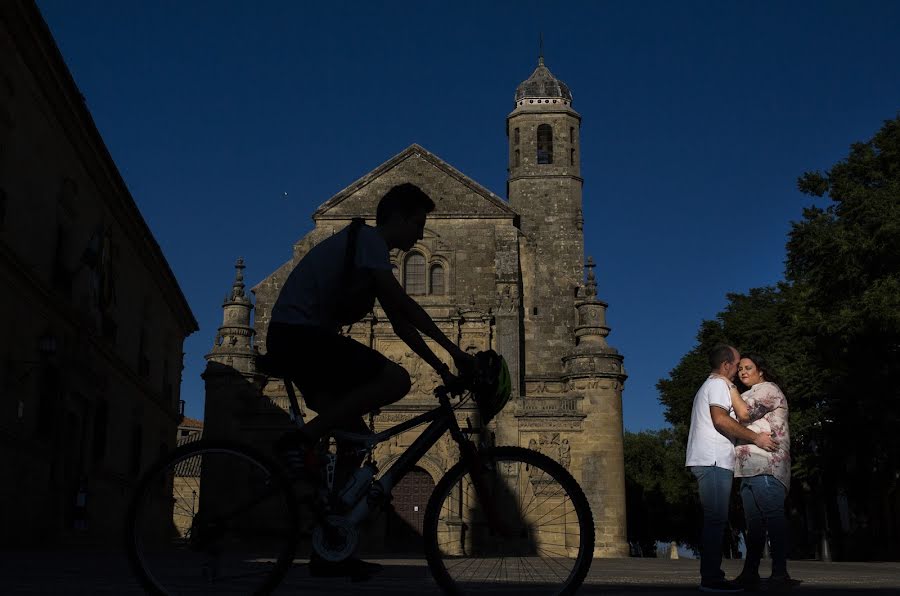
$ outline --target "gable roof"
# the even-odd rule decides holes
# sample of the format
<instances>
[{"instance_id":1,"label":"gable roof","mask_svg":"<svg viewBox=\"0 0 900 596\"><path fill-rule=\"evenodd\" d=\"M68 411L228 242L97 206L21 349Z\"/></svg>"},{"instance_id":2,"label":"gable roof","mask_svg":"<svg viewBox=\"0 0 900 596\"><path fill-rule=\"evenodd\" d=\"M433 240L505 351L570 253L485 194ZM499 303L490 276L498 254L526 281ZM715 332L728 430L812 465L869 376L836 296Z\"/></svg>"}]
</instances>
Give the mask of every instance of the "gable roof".
<instances>
[{"instance_id":1,"label":"gable roof","mask_svg":"<svg viewBox=\"0 0 900 596\"><path fill-rule=\"evenodd\" d=\"M518 213L503 199L450 165L445 161L417 144L412 144L404 150L380 165L339 192L318 207L312 216L314 220L336 218L347 219L347 210L339 207L346 200L359 194L375 182L396 170L402 169L412 161L419 161L418 168L425 165L459 184L467 190L467 195L477 199L461 205L459 201L442 204L434 189L427 188L428 184L420 184L432 197L437 205L435 212L429 214L429 218L434 217L475 214L486 217L498 217L508 219L518 219ZM366 211L372 210L370 214L360 212L359 215L371 215L374 219L374 208L386 188L373 193L378 197L368 197ZM419 184L419 180L408 180L402 180Z\"/></svg>"}]
</instances>

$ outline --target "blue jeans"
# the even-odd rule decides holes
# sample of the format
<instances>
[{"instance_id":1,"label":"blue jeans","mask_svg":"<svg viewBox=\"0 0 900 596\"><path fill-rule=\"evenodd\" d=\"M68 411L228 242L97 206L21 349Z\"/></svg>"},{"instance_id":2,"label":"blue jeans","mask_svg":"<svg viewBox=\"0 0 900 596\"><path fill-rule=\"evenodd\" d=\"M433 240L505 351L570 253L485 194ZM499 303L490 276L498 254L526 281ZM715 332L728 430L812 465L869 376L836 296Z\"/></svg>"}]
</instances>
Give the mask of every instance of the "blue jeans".
<instances>
[{"instance_id":1,"label":"blue jeans","mask_svg":"<svg viewBox=\"0 0 900 596\"><path fill-rule=\"evenodd\" d=\"M740 491L747 525L747 554L743 570L757 575L764 547L767 531L770 541L773 574L783 574L787 573L786 562L786 520L784 506L786 495L785 486L772 475L760 475L742 479Z\"/></svg>"},{"instance_id":2,"label":"blue jeans","mask_svg":"<svg viewBox=\"0 0 900 596\"><path fill-rule=\"evenodd\" d=\"M733 471L715 466L691 466L691 471L698 480L698 487L704 518L701 547L701 579L705 581L723 580L725 576L721 568L723 535L728 521L729 503L733 478Z\"/></svg>"}]
</instances>

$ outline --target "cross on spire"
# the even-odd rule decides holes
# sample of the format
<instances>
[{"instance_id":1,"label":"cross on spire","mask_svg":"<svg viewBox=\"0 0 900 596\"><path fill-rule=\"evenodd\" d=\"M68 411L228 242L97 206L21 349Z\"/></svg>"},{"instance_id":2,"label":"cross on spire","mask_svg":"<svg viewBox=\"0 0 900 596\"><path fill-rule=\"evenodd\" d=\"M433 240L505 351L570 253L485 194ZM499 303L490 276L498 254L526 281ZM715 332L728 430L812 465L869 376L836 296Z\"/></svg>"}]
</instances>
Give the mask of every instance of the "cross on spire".
<instances>
[{"instance_id":1,"label":"cross on spire","mask_svg":"<svg viewBox=\"0 0 900 596\"><path fill-rule=\"evenodd\" d=\"M544 64L543 34L544 33L540 32L539 37L539 66L543 66Z\"/></svg>"}]
</instances>

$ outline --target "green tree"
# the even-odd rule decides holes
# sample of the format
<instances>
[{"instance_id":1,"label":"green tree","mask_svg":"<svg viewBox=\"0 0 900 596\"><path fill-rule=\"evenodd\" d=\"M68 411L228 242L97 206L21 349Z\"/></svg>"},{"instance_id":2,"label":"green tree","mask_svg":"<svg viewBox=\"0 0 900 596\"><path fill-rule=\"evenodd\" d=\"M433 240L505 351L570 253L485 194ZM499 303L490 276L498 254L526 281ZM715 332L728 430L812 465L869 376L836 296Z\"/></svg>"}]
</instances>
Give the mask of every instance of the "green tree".
<instances>
[{"instance_id":1,"label":"green tree","mask_svg":"<svg viewBox=\"0 0 900 596\"><path fill-rule=\"evenodd\" d=\"M817 391L821 426L815 450L825 491L843 493L851 504L851 515L869 530L847 540L845 551L861 552L875 544L880 557L892 549L892 556L898 556L898 463L900 456L896 431L900 416L900 394L896 380L900 374L900 116L886 122L869 142L852 144L849 156L824 172L807 172L797 182L801 192L829 200L824 208L814 204L804 210L803 219L792 226L787 247L787 278L801 298L795 321L801 333L814 338L814 358L825 380Z\"/></svg>"},{"instance_id":2,"label":"green tree","mask_svg":"<svg viewBox=\"0 0 900 596\"><path fill-rule=\"evenodd\" d=\"M645 556L654 556L656 541L685 543L695 548L698 543L700 526L699 503L693 479L684 467L685 445L672 428L656 431L626 432L624 439L628 538L629 542L640 546Z\"/></svg>"}]
</instances>

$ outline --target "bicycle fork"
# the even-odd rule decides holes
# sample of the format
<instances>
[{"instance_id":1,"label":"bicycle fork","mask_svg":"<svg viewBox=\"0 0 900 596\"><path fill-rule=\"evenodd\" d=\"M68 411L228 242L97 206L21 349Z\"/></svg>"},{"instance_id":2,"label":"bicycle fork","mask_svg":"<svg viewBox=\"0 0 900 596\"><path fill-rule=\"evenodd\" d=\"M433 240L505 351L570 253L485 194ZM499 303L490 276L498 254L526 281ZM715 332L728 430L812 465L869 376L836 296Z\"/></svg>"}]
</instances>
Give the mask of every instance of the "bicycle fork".
<instances>
[{"instance_id":1,"label":"bicycle fork","mask_svg":"<svg viewBox=\"0 0 900 596\"><path fill-rule=\"evenodd\" d=\"M462 461L468 470L473 484L478 502L484 511L491 531L503 538L512 538L515 532L504 519L499 510L495 496L491 494L486 482L489 471L485 470L484 464L477 447L473 441L463 437L458 442Z\"/></svg>"}]
</instances>

